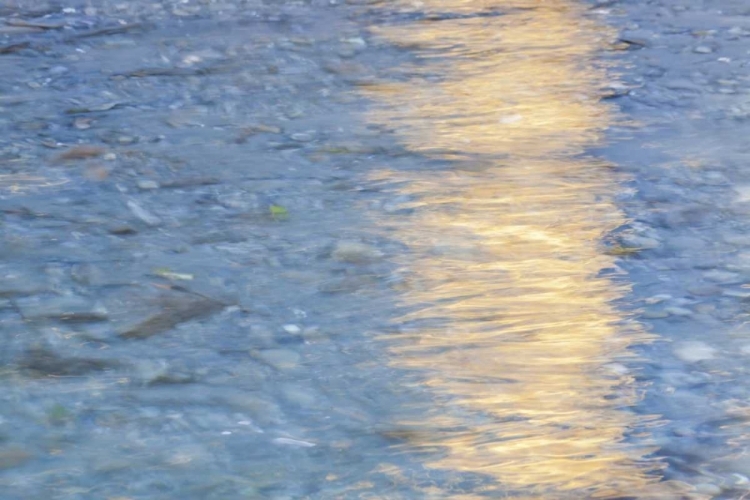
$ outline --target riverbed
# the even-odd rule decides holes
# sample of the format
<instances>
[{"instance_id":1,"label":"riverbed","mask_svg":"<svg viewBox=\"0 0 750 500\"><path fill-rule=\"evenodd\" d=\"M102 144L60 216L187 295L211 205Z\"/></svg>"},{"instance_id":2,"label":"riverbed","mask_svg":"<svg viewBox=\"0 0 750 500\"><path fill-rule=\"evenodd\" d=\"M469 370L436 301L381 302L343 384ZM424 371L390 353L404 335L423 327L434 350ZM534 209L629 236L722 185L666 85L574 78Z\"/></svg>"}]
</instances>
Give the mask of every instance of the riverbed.
<instances>
[{"instance_id":1,"label":"riverbed","mask_svg":"<svg viewBox=\"0 0 750 500\"><path fill-rule=\"evenodd\" d=\"M426 0L421 2L200 0L64 2L17 0L0 4L0 488L2 499L480 499L740 499L750 495L750 459L747 454L750 244L746 216L750 211L748 63L750 59L750 10L737 1L623 2Z\"/></svg>"}]
</instances>

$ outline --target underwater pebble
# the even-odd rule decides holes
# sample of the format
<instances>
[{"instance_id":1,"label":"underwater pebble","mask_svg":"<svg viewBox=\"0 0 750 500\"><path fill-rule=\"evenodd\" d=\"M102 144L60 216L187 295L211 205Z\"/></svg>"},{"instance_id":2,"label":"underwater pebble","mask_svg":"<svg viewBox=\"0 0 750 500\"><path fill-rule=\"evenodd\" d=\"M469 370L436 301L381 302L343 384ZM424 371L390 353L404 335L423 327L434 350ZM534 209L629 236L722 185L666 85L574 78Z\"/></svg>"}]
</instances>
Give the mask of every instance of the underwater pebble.
<instances>
[{"instance_id":1,"label":"underwater pebble","mask_svg":"<svg viewBox=\"0 0 750 500\"><path fill-rule=\"evenodd\" d=\"M295 351L287 349L265 349L267 350L258 351L256 356L267 364L281 371L283 371L295 368L299 363L301 359L301 355Z\"/></svg>"},{"instance_id":2,"label":"underwater pebble","mask_svg":"<svg viewBox=\"0 0 750 500\"><path fill-rule=\"evenodd\" d=\"M350 241L342 241L337 244L331 255L333 259L343 262L359 264L368 263L381 259L383 255L380 251L373 246L358 242Z\"/></svg>"},{"instance_id":3,"label":"underwater pebble","mask_svg":"<svg viewBox=\"0 0 750 500\"><path fill-rule=\"evenodd\" d=\"M716 349L701 341L689 341L678 344L674 350L675 355L681 360L689 363L714 359L716 354Z\"/></svg>"}]
</instances>

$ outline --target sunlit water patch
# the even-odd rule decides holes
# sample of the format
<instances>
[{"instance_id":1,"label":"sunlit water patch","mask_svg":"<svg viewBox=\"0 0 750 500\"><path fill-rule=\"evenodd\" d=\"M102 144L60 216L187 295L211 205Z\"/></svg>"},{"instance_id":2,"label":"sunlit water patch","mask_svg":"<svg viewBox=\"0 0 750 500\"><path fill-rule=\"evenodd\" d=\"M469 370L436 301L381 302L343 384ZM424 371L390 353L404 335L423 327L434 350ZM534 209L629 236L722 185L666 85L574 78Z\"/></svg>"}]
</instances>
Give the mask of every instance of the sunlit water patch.
<instances>
[{"instance_id":1,"label":"sunlit water patch","mask_svg":"<svg viewBox=\"0 0 750 500\"><path fill-rule=\"evenodd\" d=\"M415 61L398 69L391 82L367 87L367 95L377 103L370 120L393 129L408 150L433 160L434 168L400 169L385 165L372 178L394 184L410 215L396 215L383 223L387 232L409 246L410 253L401 261L405 282L401 302L408 313L398 319L398 333L386 336L393 366L411 371L409 382L429 388L431 403L402 408L401 428L393 432L403 448L418 454L430 468L453 472L453 483L442 485L454 498L501 494L521 498L673 498L680 486L660 481L659 462L651 460L647 428L652 417L637 417L630 408L638 402L638 389L625 363L631 345L649 341L648 336L612 304L628 293L612 256L603 250L603 239L626 220L613 201L619 181L606 163L585 155L587 148L597 145L612 119L612 110L599 99L607 75L594 61L606 32L585 17L582 7L566 2L481 4L452 0L403 5L405 14L374 29L378 38L414 52Z\"/></svg>"}]
</instances>

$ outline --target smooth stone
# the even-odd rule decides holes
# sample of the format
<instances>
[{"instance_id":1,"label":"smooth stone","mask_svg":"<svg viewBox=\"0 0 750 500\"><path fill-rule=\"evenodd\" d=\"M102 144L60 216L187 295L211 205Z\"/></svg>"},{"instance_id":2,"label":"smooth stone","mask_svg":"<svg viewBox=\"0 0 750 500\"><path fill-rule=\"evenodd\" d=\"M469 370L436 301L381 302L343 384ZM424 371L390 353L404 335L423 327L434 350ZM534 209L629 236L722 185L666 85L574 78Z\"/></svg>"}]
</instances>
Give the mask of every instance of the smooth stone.
<instances>
[{"instance_id":1,"label":"smooth stone","mask_svg":"<svg viewBox=\"0 0 750 500\"><path fill-rule=\"evenodd\" d=\"M154 190L159 188L160 186L158 182L151 180L139 180L137 183L138 188L142 190Z\"/></svg>"},{"instance_id":2,"label":"smooth stone","mask_svg":"<svg viewBox=\"0 0 750 500\"><path fill-rule=\"evenodd\" d=\"M285 332L291 335L299 335L302 331L302 329L298 326L294 324L287 324L282 327Z\"/></svg>"},{"instance_id":3,"label":"smooth stone","mask_svg":"<svg viewBox=\"0 0 750 500\"><path fill-rule=\"evenodd\" d=\"M221 398L221 403L226 405L236 410L248 413L252 416L253 421L260 425L269 425L276 424L283 419L283 413L280 408L276 403L265 398L245 391L241 393L231 395Z\"/></svg>"},{"instance_id":4,"label":"smooth stone","mask_svg":"<svg viewBox=\"0 0 750 500\"><path fill-rule=\"evenodd\" d=\"M170 384L180 384L193 382L197 379L194 374L190 373L186 370L172 365L163 359L144 359L138 361L135 365L135 377L145 385Z\"/></svg>"},{"instance_id":5,"label":"smooth stone","mask_svg":"<svg viewBox=\"0 0 750 500\"><path fill-rule=\"evenodd\" d=\"M657 239L651 238L643 236L631 235L625 235L620 240L623 246L627 248L653 249L658 248L661 244Z\"/></svg>"},{"instance_id":6,"label":"smooth stone","mask_svg":"<svg viewBox=\"0 0 750 500\"><path fill-rule=\"evenodd\" d=\"M373 262L382 258L383 254L373 246L358 242L350 241L340 241L331 253L332 259L342 262L361 264Z\"/></svg>"},{"instance_id":7,"label":"smooth stone","mask_svg":"<svg viewBox=\"0 0 750 500\"><path fill-rule=\"evenodd\" d=\"M345 43L356 46L356 47L363 48L367 46L367 42L362 38L360 37L354 37L342 40Z\"/></svg>"},{"instance_id":8,"label":"smooth stone","mask_svg":"<svg viewBox=\"0 0 750 500\"><path fill-rule=\"evenodd\" d=\"M728 32L727 33L733 36L750 36L750 31L744 28L737 26L735 26L726 31Z\"/></svg>"},{"instance_id":9,"label":"smooth stone","mask_svg":"<svg viewBox=\"0 0 750 500\"><path fill-rule=\"evenodd\" d=\"M668 307L663 310L671 315L676 316L690 316L694 313L690 309L679 307L674 306L672 307Z\"/></svg>"},{"instance_id":10,"label":"smooth stone","mask_svg":"<svg viewBox=\"0 0 750 500\"><path fill-rule=\"evenodd\" d=\"M307 342L314 342L328 339L327 335L322 332L320 328L316 326L307 327L302 331L302 335L303 339Z\"/></svg>"},{"instance_id":11,"label":"smooth stone","mask_svg":"<svg viewBox=\"0 0 750 500\"><path fill-rule=\"evenodd\" d=\"M299 406L303 408L311 408L320 405L322 397L309 387L304 387L293 384L286 384L281 387L281 391L284 397L288 402Z\"/></svg>"},{"instance_id":12,"label":"smooth stone","mask_svg":"<svg viewBox=\"0 0 750 500\"><path fill-rule=\"evenodd\" d=\"M714 359L716 354L716 349L701 341L687 341L679 344L674 350L675 355L681 360L690 363Z\"/></svg>"},{"instance_id":13,"label":"smooth stone","mask_svg":"<svg viewBox=\"0 0 750 500\"><path fill-rule=\"evenodd\" d=\"M255 356L263 362L276 369L282 371L293 369L299 365L302 356L297 352L289 349L267 349L260 351L256 351Z\"/></svg>"}]
</instances>

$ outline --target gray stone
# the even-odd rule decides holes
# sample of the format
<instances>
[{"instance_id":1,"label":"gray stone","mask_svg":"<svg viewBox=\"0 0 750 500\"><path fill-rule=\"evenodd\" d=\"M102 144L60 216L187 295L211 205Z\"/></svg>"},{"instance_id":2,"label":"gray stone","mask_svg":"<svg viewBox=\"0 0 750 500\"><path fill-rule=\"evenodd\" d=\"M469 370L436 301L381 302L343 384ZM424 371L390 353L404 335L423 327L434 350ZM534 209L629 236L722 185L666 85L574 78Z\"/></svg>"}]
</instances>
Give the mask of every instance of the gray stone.
<instances>
[{"instance_id":1,"label":"gray stone","mask_svg":"<svg viewBox=\"0 0 750 500\"><path fill-rule=\"evenodd\" d=\"M665 307L664 311L673 316L690 316L694 313L690 309L674 306L670 307Z\"/></svg>"},{"instance_id":2,"label":"gray stone","mask_svg":"<svg viewBox=\"0 0 750 500\"><path fill-rule=\"evenodd\" d=\"M86 374L92 372L101 371L114 366L112 362L106 360L94 358L72 357L65 357L60 355L45 347L41 347L37 346L30 349L26 352L18 362L18 366L22 368L44 376L52 375L57 376L77 376Z\"/></svg>"},{"instance_id":3,"label":"gray stone","mask_svg":"<svg viewBox=\"0 0 750 500\"><path fill-rule=\"evenodd\" d=\"M147 338L171 329L180 324L188 321L203 318L215 314L227 306L221 302L203 296L187 293L174 293L169 295L162 296L159 301L160 310L132 323L118 328L119 336L126 338Z\"/></svg>"},{"instance_id":4,"label":"gray stone","mask_svg":"<svg viewBox=\"0 0 750 500\"><path fill-rule=\"evenodd\" d=\"M678 344L673 351L680 360L691 363L714 359L716 354L716 349L701 341L689 341Z\"/></svg>"},{"instance_id":5,"label":"gray stone","mask_svg":"<svg viewBox=\"0 0 750 500\"><path fill-rule=\"evenodd\" d=\"M632 235L623 235L620 240L623 246L627 248L652 249L658 248L661 244L657 239L644 236Z\"/></svg>"},{"instance_id":6,"label":"gray stone","mask_svg":"<svg viewBox=\"0 0 750 500\"><path fill-rule=\"evenodd\" d=\"M298 352L288 349L265 349L267 350L256 351L252 352L254 356L270 366L280 371L284 371L296 368L298 366L302 356Z\"/></svg>"},{"instance_id":7,"label":"gray stone","mask_svg":"<svg viewBox=\"0 0 750 500\"><path fill-rule=\"evenodd\" d=\"M159 188L160 187L159 183L153 180L138 180L137 183L138 188L142 190L154 190Z\"/></svg>"},{"instance_id":8,"label":"gray stone","mask_svg":"<svg viewBox=\"0 0 750 500\"><path fill-rule=\"evenodd\" d=\"M361 264L374 262L381 259L383 256L382 252L370 245L354 241L340 241L331 253L332 258L338 261L350 263Z\"/></svg>"},{"instance_id":9,"label":"gray stone","mask_svg":"<svg viewBox=\"0 0 750 500\"><path fill-rule=\"evenodd\" d=\"M171 363L164 359L151 359L149 360L141 360L135 363L135 377L146 385L169 384L182 384L196 381L196 374L191 370L186 367Z\"/></svg>"}]
</instances>

